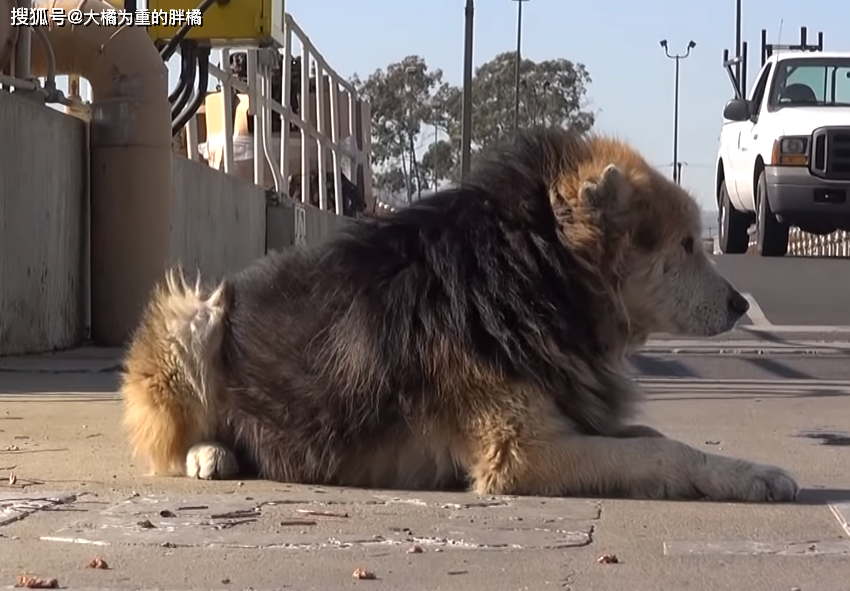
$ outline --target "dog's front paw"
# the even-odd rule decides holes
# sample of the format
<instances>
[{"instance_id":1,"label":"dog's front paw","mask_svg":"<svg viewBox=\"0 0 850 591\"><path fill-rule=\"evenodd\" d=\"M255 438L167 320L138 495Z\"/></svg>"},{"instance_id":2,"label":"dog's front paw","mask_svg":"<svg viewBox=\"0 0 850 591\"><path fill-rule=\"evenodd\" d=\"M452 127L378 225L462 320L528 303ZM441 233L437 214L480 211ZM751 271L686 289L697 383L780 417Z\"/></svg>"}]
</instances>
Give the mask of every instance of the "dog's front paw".
<instances>
[{"instance_id":1,"label":"dog's front paw","mask_svg":"<svg viewBox=\"0 0 850 591\"><path fill-rule=\"evenodd\" d=\"M217 443L202 443L194 445L187 453L186 464L186 473L188 477L207 480L218 479L227 479L235 477L239 471L238 464L234 453L226 447Z\"/></svg>"},{"instance_id":2,"label":"dog's front paw","mask_svg":"<svg viewBox=\"0 0 850 591\"><path fill-rule=\"evenodd\" d=\"M760 502L792 502L797 498L800 488L794 477L784 469L775 466L755 463L716 456L711 456L705 466L705 470L697 479L696 486L708 500L719 501Z\"/></svg>"}]
</instances>

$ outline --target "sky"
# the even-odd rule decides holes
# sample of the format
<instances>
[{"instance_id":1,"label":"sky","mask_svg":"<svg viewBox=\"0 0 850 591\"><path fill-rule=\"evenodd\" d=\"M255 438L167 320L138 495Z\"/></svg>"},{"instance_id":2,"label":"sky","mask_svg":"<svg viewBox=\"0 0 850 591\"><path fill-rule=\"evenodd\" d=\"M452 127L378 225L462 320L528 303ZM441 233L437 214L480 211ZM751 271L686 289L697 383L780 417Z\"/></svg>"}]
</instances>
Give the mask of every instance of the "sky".
<instances>
[{"instance_id":1,"label":"sky","mask_svg":"<svg viewBox=\"0 0 850 591\"><path fill-rule=\"evenodd\" d=\"M691 191L708 213L716 209L713 193L714 169L724 103L734 95L721 61L724 48L734 53L735 29L735 0L601 0L579 2L572 0L529 0L523 4L522 56L537 61L562 57L585 65L593 80L588 90L589 108L597 113L596 129L619 137L634 144L652 164L671 173L673 132L674 64L658 43L667 38L671 53L684 53L691 39L698 45L681 64L680 89L679 159L683 162L682 184ZM360 0L354 3L337 0L287 0L286 8L328 62L344 79L356 72L363 76L412 54L422 56L430 67L443 69L445 81L458 85L462 82L463 60L464 0ZM810 42L816 42L817 32L823 30L825 49L850 51L846 28L850 18L850 3L845 0L743 0L743 37L749 44L749 88L759 69L760 30L766 28L771 43L798 43L800 26L808 26ZM479 66L501 52L516 50L517 2L510 0L478 0L475 5L474 66Z\"/></svg>"}]
</instances>

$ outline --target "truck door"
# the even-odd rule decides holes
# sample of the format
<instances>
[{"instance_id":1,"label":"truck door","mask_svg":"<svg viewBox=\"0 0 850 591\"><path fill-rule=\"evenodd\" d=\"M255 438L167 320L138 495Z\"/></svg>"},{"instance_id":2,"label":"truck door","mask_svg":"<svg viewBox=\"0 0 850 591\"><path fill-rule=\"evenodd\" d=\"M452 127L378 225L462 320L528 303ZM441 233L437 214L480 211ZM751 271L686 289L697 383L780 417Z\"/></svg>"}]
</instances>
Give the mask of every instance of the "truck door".
<instances>
[{"instance_id":1,"label":"truck door","mask_svg":"<svg viewBox=\"0 0 850 591\"><path fill-rule=\"evenodd\" d=\"M753 171L756 159L758 155L757 144L759 129L759 117L763 106L769 79L774 63L768 62L761 71L751 94L750 99L752 114L751 120L742 123L738 140L738 153L735 159L735 178L736 194L742 208L749 211L755 211Z\"/></svg>"}]
</instances>

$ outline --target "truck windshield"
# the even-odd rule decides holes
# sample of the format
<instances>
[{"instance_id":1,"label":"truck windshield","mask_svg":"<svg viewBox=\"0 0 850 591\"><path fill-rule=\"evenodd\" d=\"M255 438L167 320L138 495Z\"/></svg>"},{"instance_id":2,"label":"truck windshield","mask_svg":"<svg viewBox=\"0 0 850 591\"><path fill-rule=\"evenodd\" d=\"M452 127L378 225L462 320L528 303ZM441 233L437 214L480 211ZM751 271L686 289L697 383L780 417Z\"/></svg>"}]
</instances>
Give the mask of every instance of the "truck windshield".
<instances>
[{"instance_id":1,"label":"truck windshield","mask_svg":"<svg viewBox=\"0 0 850 591\"><path fill-rule=\"evenodd\" d=\"M773 108L804 106L850 106L850 57L846 58L810 58L788 59L779 62L776 75L773 82L770 103Z\"/></svg>"}]
</instances>

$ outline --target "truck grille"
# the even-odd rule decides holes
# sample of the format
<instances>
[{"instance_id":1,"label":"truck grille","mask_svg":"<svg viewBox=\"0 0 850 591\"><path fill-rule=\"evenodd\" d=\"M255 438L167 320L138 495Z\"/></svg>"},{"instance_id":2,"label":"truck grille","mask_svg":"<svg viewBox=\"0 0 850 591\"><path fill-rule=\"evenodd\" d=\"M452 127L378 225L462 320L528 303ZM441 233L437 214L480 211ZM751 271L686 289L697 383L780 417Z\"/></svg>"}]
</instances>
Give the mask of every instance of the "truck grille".
<instances>
[{"instance_id":1,"label":"truck grille","mask_svg":"<svg viewBox=\"0 0 850 591\"><path fill-rule=\"evenodd\" d=\"M850 127L829 127L816 129L813 134L811 151L810 168L812 174L830 180L850 180Z\"/></svg>"}]
</instances>

